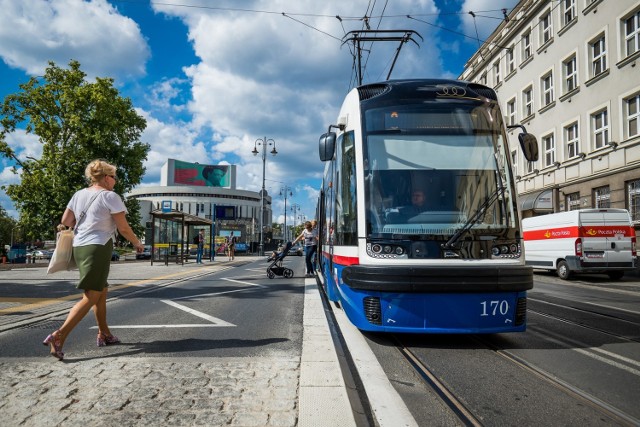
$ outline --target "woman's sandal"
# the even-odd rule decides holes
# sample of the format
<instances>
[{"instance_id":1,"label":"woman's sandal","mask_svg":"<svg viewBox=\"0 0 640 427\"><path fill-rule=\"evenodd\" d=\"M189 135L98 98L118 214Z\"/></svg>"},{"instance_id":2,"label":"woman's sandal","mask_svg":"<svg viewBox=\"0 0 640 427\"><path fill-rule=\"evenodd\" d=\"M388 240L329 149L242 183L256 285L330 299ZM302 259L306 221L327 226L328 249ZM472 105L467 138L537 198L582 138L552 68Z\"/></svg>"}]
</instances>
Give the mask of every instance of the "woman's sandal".
<instances>
[{"instance_id":1,"label":"woman's sandal","mask_svg":"<svg viewBox=\"0 0 640 427\"><path fill-rule=\"evenodd\" d=\"M60 331L54 331L53 333L47 336L43 342L43 345L50 347L50 354L55 357L59 360L63 360L64 354L62 351L62 346L60 338Z\"/></svg>"},{"instance_id":2,"label":"woman's sandal","mask_svg":"<svg viewBox=\"0 0 640 427\"><path fill-rule=\"evenodd\" d=\"M121 342L119 338L114 335L107 335L103 333L99 332L97 336L97 346L99 347L103 347L107 345L116 344Z\"/></svg>"}]
</instances>

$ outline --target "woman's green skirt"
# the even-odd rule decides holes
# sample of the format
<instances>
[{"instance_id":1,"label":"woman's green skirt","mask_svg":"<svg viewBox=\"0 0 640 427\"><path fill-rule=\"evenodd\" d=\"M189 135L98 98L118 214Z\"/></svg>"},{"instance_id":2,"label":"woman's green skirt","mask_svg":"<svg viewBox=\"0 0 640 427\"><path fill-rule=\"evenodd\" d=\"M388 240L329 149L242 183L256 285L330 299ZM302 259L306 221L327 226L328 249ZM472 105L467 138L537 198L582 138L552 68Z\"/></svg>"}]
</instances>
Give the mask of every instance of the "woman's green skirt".
<instances>
[{"instance_id":1,"label":"woman's green skirt","mask_svg":"<svg viewBox=\"0 0 640 427\"><path fill-rule=\"evenodd\" d=\"M111 238L105 245L92 245L73 247L73 255L80 273L80 279L77 288L87 290L101 291L108 286L107 280L109 275L113 245Z\"/></svg>"}]
</instances>

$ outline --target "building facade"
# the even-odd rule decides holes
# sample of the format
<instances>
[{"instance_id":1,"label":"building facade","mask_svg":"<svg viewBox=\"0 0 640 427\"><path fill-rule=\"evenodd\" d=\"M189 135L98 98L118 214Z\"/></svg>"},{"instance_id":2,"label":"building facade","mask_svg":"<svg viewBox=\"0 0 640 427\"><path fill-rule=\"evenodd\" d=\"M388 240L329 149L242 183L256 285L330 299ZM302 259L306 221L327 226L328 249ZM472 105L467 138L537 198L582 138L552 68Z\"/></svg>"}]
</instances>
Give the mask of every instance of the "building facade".
<instances>
[{"instance_id":1,"label":"building facade","mask_svg":"<svg viewBox=\"0 0 640 427\"><path fill-rule=\"evenodd\" d=\"M523 218L544 213L586 208L625 208L629 210L637 230L640 221L640 2L627 0L522 0L467 63L460 79L487 85L496 89L507 125L521 124L538 139L540 157L536 162L527 162L518 146L517 129L509 130L511 155Z\"/></svg>"},{"instance_id":2,"label":"building facade","mask_svg":"<svg viewBox=\"0 0 640 427\"><path fill-rule=\"evenodd\" d=\"M169 159L162 168L161 177L161 185L140 187L134 189L126 196L137 199L140 203L142 221L146 229L146 238L151 232L152 213L165 209L215 221L215 232L217 236L227 236L232 230L240 242L250 244L260 241L260 214L262 203L261 193L236 189L236 165L201 165L197 163L190 163ZM271 198L265 191L263 218L264 232L268 234L271 230L272 219ZM220 207L231 212L233 217L222 218Z\"/></svg>"}]
</instances>

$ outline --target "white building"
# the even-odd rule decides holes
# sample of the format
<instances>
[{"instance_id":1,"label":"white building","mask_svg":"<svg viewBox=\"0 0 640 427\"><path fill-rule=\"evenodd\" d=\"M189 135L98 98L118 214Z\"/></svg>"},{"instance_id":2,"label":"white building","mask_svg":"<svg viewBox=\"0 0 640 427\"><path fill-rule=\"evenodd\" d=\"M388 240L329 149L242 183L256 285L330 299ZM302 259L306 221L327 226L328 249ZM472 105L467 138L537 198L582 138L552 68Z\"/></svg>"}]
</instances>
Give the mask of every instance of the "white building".
<instances>
[{"instance_id":1,"label":"white building","mask_svg":"<svg viewBox=\"0 0 640 427\"><path fill-rule=\"evenodd\" d=\"M636 225L640 222L640 2L629 0L522 0L476 53L468 61L460 78L488 85L496 89L507 125L522 124L538 138L540 158L535 162L527 162L518 146L516 129L510 132L511 152L523 217L551 211L564 211L589 207L628 208Z\"/></svg>"},{"instance_id":2,"label":"white building","mask_svg":"<svg viewBox=\"0 0 640 427\"><path fill-rule=\"evenodd\" d=\"M161 182L159 186L150 186L134 188L127 196L140 201L142 222L146 225L147 237L151 229L151 213L166 209L209 220L216 219L215 233L219 236L225 236L232 230L242 243L258 242L260 238L260 211L262 202L260 192L236 189L236 165L208 165L184 162L168 158L161 171ZM270 231L272 222L271 197L265 193L263 222L266 232ZM231 212L233 219L222 217L222 211Z\"/></svg>"}]
</instances>

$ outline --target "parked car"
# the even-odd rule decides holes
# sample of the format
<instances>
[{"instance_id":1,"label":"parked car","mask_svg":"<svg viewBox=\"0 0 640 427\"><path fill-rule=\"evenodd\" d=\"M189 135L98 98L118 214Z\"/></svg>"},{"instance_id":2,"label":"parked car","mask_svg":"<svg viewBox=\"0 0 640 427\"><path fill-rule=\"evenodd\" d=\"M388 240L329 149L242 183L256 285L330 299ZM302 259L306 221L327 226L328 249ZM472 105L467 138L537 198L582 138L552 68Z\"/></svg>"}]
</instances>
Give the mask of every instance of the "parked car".
<instances>
[{"instance_id":1,"label":"parked car","mask_svg":"<svg viewBox=\"0 0 640 427\"><path fill-rule=\"evenodd\" d=\"M246 243L240 242L235 244L235 253L246 253L248 249L248 245Z\"/></svg>"},{"instance_id":2,"label":"parked car","mask_svg":"<svg viewBox=\"0 0 640 427\"><path fill-rule=\"evenodd\" d=\"M151 259L151 246L149 245L145 245L143 251L139 253L136 253L136 259L142 259L144 260Z\"/></svg>"},{"instance_id":3,"label":"parked car","mask_svg":"<svg viewBox=\"0 0 640 427\"><path fill-rule=\"evenodd\" d=\"M112 250L111 261L119 261L120 257L120 254L117 252Z\"/></svg>"},{"instance_id":4,"label":"parked car","mask_svg":"<svg viewBox=\"0 0 640 427\"><path fill-rule=\"evenodd\" d=\"M38 260L44 259L47 260L51 259L53 252L54 251L44 250L36 250L32 252L31 251L31 256Z\"/></svg>"},{"instance_id":5,"label":"parked car","mask_svg":"<svg viewBox=\"0 0 640 427\"><path fill-rule=\"evenodd\" d=\"M304 252L303 248L301 243L297 243L291 247L288 253L288 255L291 255L302 256Z\"/></svg>"}]
</instances>

